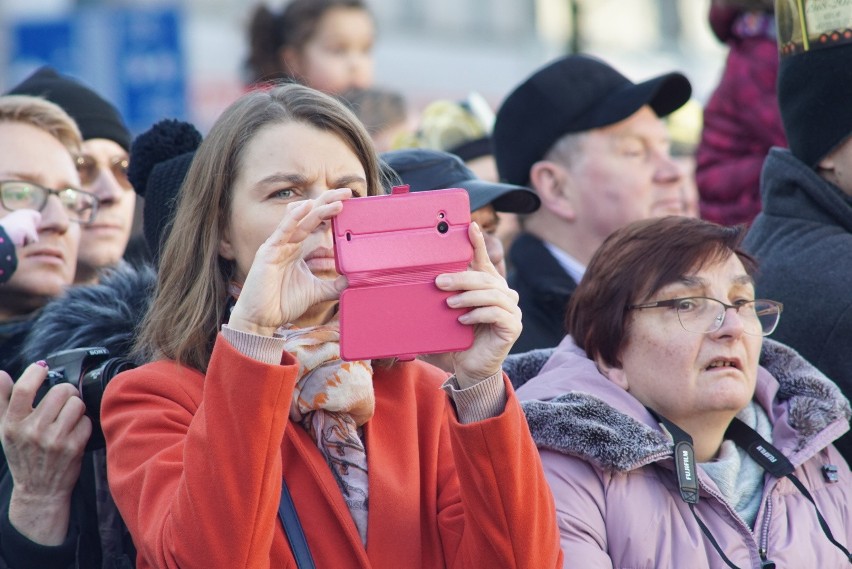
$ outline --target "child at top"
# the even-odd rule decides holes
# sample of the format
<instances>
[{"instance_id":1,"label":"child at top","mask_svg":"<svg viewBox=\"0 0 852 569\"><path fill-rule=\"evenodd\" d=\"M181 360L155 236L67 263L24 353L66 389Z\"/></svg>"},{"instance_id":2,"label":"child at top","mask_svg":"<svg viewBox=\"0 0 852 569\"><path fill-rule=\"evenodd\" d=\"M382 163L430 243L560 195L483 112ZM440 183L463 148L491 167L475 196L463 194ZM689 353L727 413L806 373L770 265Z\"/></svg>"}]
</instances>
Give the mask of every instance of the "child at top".
<instances>
[{"instance_id":1,"label":"child at top","mask_svg":"<svg viewBox=\"0 0 852 569\"><path fill-rule=\"evenodd\" d=\"M367 88L373 85L373 61L372 50L375 34L373 18L366 6L361 0L294 0L277 13L264 4L259 5L252 14L249 27L249 56L246 61L247 81L250 87L282 79L296 81L330 94L339 94L351 88Z\"/></svg>"}]
</instances>

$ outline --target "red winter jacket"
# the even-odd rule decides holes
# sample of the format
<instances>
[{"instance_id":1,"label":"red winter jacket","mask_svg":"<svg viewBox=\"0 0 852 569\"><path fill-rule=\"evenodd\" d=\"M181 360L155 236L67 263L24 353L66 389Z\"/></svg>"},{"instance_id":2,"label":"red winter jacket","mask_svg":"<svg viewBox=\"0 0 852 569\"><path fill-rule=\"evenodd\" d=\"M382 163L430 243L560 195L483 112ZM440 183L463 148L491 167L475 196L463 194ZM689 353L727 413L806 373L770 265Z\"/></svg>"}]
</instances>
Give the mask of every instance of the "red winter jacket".
<instances>
[{"instance_id":1,"label":"red winter jacket","mask_svg":"<svg viewBox=\"0 0 852 569\"><path fill-rule=\"evenodd\" d=\"M366 550L331 471L305 430L287 418L299 365L286 351L279 366L262 363L240 353L220 335L217 339L206 375L164 359L124 373L111 382L103 399L102 422L107 441L110 489L138 548L138 569L252 569L295 568L295 562L277 514L282 476L286 479L317 567L338 569L399 568L555 568L562 565L553 501L520 406L507 381L507 405L499 416L470 424L460 425L447 395L439 387L446 374L418 360L376 369L373 377L376 399L375 415L363 428L369 465L369 524Z\"/></svg>"}]
</instances>

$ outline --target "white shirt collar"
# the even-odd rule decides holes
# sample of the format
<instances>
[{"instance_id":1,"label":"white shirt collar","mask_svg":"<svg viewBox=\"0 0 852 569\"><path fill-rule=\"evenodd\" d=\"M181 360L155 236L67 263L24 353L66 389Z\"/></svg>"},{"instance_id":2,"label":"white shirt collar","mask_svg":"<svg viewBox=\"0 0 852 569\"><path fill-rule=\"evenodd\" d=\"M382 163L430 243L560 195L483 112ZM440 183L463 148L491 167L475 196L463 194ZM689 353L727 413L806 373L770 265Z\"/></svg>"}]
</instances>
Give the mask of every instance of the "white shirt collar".
<instances>
[{"instance_id":1,"label":"white shirt collar","mask_svg":"<svg viewBox=\"0 0 852 569\"><path fill-rule=\"evenodd\" d=\"M543 244L571 278L578 284L585 273L586 267L572 256L563 250L550 243L543 241Z\"/></svg>"}]
</instances>

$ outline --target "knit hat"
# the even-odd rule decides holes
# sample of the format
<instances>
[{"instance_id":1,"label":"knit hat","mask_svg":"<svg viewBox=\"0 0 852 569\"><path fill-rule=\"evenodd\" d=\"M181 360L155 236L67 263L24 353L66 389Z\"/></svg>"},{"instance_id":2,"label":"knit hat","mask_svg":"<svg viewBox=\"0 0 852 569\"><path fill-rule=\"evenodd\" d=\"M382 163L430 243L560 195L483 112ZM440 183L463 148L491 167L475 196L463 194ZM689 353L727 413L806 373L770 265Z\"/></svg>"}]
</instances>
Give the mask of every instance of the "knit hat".
<instances>
[{"instance_id":1,"label":"knit hat","mask_svg":"<svg viewBox=\"0 0 852 569\"><path fill-rule=\"evenodd\" d=\"M536 211L540 205L540 198L531 190L524 187L481 180L456 155L441 151L428 149L404 149L381 153L382 160L399 175L403 183L409 185L411 192L426 191L449 188L464 188L469 194L470 208L472 212L491 203L496 211L526 214Z\"/></svg>"},{"instance_id":2,"label":"knit hat","mask_svg":"<svg viewBox=\"0 0 852 569\"><path fill-rule=\"evenodd\" d=\"M135 139L131 149L128 177L137 194L145 199L143 211L143 232L147 244L155 263L159 264L161 246L167 237L174 217L178 193L188 171L195 153L202 140L202 136L192 124L172 119L158 122Z\"/></svg>"},{"instance_id":3,"label":"knit hat","mask_svg":"<svg viewBox=\"0 0 852 569\"><path fill-rule=\"evenodd\" d=\"M52 68L44 66L11 90L8 94L37 96L46 99L58 105L72 117L78 126L84 140L101 138L114 141L126 151L130 149L131 135L117 109L97 93L76 80L60 74Z\"/></svg>"},{"instance_id":4,"label":"knit hat","mask_svg":"<svg viewBox=\"0 0 852 569\"><path fill-rule=\"evenodd\" d=\"M813 169L827 155L852 134L852 20L852 3L833 0L776 0L776 16L780 57L778 80L778 100L782 119L791 153Z\"/></svg>"},{"instance_id":5,"label":"knit hat","mask_svg":"<svg viewBox=\"0 0 852 569\"><path fill-rule=\"evenodd\" d=\"M689 101L692 87L686 77L679 73L670 73L636 84L602 61L588 55L570 55L556 60L537 71L514 90L505 100L498 111L492 137L496 162L501 179L511 184L524 185L529 182L529 172L533 164L541 159L563 135L586 131L611 125L628 118L647 103L659 117L664 117Z\"/></svg>"}]
</instances>

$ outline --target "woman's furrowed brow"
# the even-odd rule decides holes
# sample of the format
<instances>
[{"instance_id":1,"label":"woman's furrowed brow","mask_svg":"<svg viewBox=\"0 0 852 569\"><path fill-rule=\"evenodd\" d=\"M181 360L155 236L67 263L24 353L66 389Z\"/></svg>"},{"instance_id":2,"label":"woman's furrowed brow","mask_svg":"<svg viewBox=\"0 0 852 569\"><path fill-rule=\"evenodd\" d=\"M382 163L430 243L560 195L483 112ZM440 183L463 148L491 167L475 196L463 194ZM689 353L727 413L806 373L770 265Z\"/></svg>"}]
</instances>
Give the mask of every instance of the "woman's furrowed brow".
<instances>
[{"instance_id":1,"label":"woman's furrowed brow","mask_svg":"<svg viewBox=\"0 0 852 569\"><path fill-rule=\"evenodd\" d=\"M279 184L306 185L308 181L303 175L295 173L275 173L261 179L254 184L255 187L263 187L268 185Z\"/></svg>"},{"instance_id":2,"label":"woman's furrowed brow","mask_svg":"<svg viewBox=\"0 0 852 569\"><path fill-rule=\"evenodd\" d=\"M363 185L366 185L367 183L366 179L362 176L358 175L346 175L335 180L333 186L336 188L344 188L349 186L355 183Z\"/></svg>"}]
</instances>

